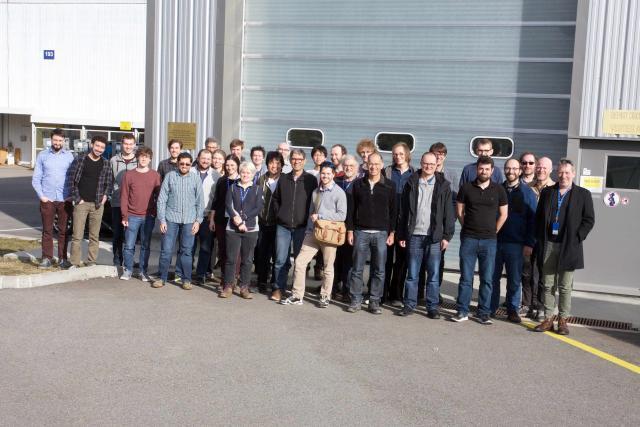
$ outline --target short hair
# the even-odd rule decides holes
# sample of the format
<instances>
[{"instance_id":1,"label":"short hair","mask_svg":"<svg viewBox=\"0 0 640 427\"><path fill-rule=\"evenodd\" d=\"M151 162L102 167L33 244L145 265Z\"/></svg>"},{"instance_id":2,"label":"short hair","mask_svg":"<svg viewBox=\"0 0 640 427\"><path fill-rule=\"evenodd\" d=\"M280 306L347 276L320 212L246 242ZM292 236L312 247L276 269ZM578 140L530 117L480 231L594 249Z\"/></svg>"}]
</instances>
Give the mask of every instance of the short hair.
<instances>
[{"instance_id":1,"label":"short hair","mask_svg":"<svg viewBox=\"0 0 640 427\"><path fill-rule=\"evenodd\" d=\"M567 165L571 166L573 172L575 172L575 166L572 160L571 160L567 158L562 158L558 161L557 168L558 169L560 169L560 167Z\"/></svg>"},{"instance_id":2,"label":"short hair","mask_svg":"<svg viewBox=\"0 0 640 427\"><path fill-rule=\"evenodd\" d=\"M63 138L65 137L65 134L63 129L59 128L56 128L51 131L50 135L51 139L53 136L59 136Z\"/></svg>"},{"instance_id":3,"label":"short hair","mask_svg":"<svg viewBox=\"0 0 640 427\"><path fill-rule=\"evenodd\" d=\"M238 146L242 149L244 149L244 146L245 144L243 140L236 138L235 138L229 143L230 148L238 147Z\"/></svg>"},{"instance_id":4,"label":"short hair","mask_svg":"<svg viewBox=\"0 0 640 427\"><path fill-rule=\"evenodd\" d=\"M224 150L220 149L216 149L212 154L212 157L217 154L221 154L224 160L225 157L226 158L227 155Z\"/></svg>"},{"instance_id":5,"label":"short hair","mask_svg":"<svg viewBox=\"0 0 640 427\"><path fill-rule=\"evenodd\" d=\"M487 138L481 138L477 141L476 145L476 149L479 145L491 145L491 146L493 150L493 142L491 139Z\"/></svg>"},{"instance_id":6,"label":"short hair","mask_svg":"<svg viewBox=\"0 0 640 427\"><path fill-rule=\"evenodd\" d=\"M264 148L265 147L259 146L253 146L250 151L250 155L253 156L254 152L258 151L262 152L264 158L265 154L266 156L266 152Z\"/></svg>"},{"instance_id":7,"label":"short hair","mask_svg":"<svg viewBox=\"0 0 640 427\"><path fill-rule=\"evenodd\" d=\"M358 163L358 162L354 155L348 154L341 159L341 163L344 165L345 162L348 161L353 161L356 165L357 167Z\"/></svg>"},{"instance_id":8,"label":"short hair","mask_svg":"<svg viewBox=\"0 0 640 427\"><path fill-rule=\"evenodd\" d=\"M340 148L343 156L348 154L347 148L344 145L340 144L335 144L330 148L332 149L338 147L336 148Z\"/></svg>"},{"instance_id":9,"label":"short hair","mask_svg":"<svg viewBox=\"0 0 640 427\"><path fill-rule=\"evenodd\" d=\"M518 160L520 161L518 162L522 162L524 157L528 155L530 155L534 157L534 161L536 161L538 160L537 156L533 153L529 151L528 151L521 153Z\"/></svg>"},{"instance_id":10,"label":"short hair","mask_svg":"<svg viewBox=\"0 0 640 427\"><path fill-rule=\"evenodd\" d=\"M253 163L249 161L245 161L241 163L240 164L238 168L238 172L245 170L250 172L251 174L255 174L256 172L256 168L254 164L253 166Z\"/></svg>"},{"instance_id":11,"label":"short hair","mask_svg":"<svg viewBox=\"0 0 640 427\"><path fill-rule=\"evenodd\" d=\"M181 140L177 139L172 139L168 141L167 148L170 149L173 144L178 143L181 150L183 147L183 143Z\"/></svg>"},{"instance_id":12,"label":"short hair","mask_svg":"<svg viewBox=\"0 0 640 427\"><path fill-rule=\"evenodd\" d=\"M277 147L279 150L280 145L284 144L288 147L286 148L289 149L291 148L291 145L289 141L285 141L278 143Z\"/></svg>"},{"instance_id":13,"label":"short hair","mask_svg":"<svg viewBox=\"0 0 640 427\"><path fill-rule=\"evenodd\" d=\"M153 152L151 148L149 147L144 146L137 149L135 156L138 158L142 156L146 156L150 158L154 157L153 156Z\"/></svg>"},{"instance_id":14,"label":"short hair","mask_svg":"<svg viewBox=\"0 0 640 427\"><path fill-rule=\"evenodd\" d=\"M306 159L306 155L305 151L299 148L294 148L290 150L289 160L295 154L301 155L303 159Z\"/></svg>"},{"instance_id":15,"label":"short hair","mask_svg":"<svg viewBox=\"0 0 640 427\"><path fill-rule=\"evenodd\" d=\"M107 144L107 140L104 136L100 135L96 135L91 138L91 142L92 146L95 142L100 142L104 144L105 145Z\"/></svg>"},{"instance_id":16,"label":"short hair","mask_svg":"<svg viewBox=\"0 0 640 427\"><path fill-rule=\"evenodd\" d=\"M206 146L209 142L213 142L217 144L218 144L218 140L216 138L212 137L207 137L205 140L204 145Z\"/></svg>"},{"instance_id":17,"label":"short hair","mask_svg":"<svg viewBox=\"0 0 640 427\"><path fill-rule=\"evenodd\" d=\"M399 142L395 144L394 144L392 148L392 152L397 148L402 148L405 153L405 156L408 163L410 162L411 158L411 152L410 148L407 143L403 142Z\"/></svg>"},{"instance_id":18,"label":"short hair","mask_svg":"<svg viewBox=\"0 0 640 427\"><path fill-rule=\"evenodd\" d=\"M121 139L121 142L124 142L125 138L127 140L134 140L135 142L135 137L134 135L130 133L127 133L123 135Z\"/></svg>"},{"instance_id":19,"label":"short hair","mask_svg":"<svg viewBox=\"0 0 640 427\"><path fill-rule=\"evenodd\" d=\"M429 147L429 152L436 153L436 152L443 153L446 157L448 150L447 152L447 148L445 144L441 142L437 142L433 144Z\"/></svg>"},{"instance_id":20,"label":"short hair","mask_svg":"<svg viewBox=\"0 0 640 427\"><path fill-rule=\"evenodd\" d=\"M493 169L494 165L494 160L489 156L482 155L480 156L479 156L476 162L476 165L490 165Z\"/></svg>"},{"instance_id":21,"label":"short hair","mask_svg":"<svg viewBox=\"0 0 640 427\"><path fill-rule=\"evenodd\" d=\"M311 156L313 157L315 153L320 152L323 154L325 158L328 157L328 153L326 147L325 147L321 145L316 145L312 148L311 152Z\"/></svg>"},{"instance_id":22,"label":"short hair","mask_svg":"<svg viewBox=\"0 0 640 427\"><path fill-rule=\"evenodd\" d=\"M384 165L384 160L382 156L379 152L376 151L372 153L369 157L370 160L371 156L376 156L380 158L382 164Z\"/></svg>"},{"instance_id":23,"label":"short hair","mask_svg":"<svg viewBox=\"0 0 640 427\"><path fill-rule=\"evenodd\" d=\"M279 161L281 165L284 165L284 159L281 153L277 151L271 151L267 153L266 158L266 164L268 165L271 161L275 160Z\"/></svg>"},{"instance_id":24,"label":"short hair","mask_svg":"<svg viewBox=\"0 0 640 427\"><path fill-rule=\"evenodd\" d=\"M330 161L325 161L321 164L320 165L320 171L325 168L330 168L335 174L335 165Z\"/></svg>"},{"instance_id":25,"label":"short hair","mask_svg":"<svg viewBox=\"0 0 640 427\"><path fill-rule=\"evenodd\" d=\"M208 153L212 155L212 154L208 149L204 148L202 149L200 149L197 155L198 159L202 154L206 154Z\"/></svg>"},{"instance_id":26,"label":"short hair","mask_svg":"<svg viewBox=\"0 0 640 427\"><path fill-rule=\"evenodd\" d=\"M364 138L359 141L356 147L356 152L359 154L362 150L363 149L368 148L372 150L373 152L377 152L377 150L373 140L369 138Z\"/></svg>"},{"instance_id":27,"label":"short hair","mask_svg":"<svg viewBox=\"0 0 640 427\"><path fill-rule=\"evenodd\" d=\"M177 162L179 163L181 159L187 158L192 163L193 163L193 159L190 153L188 152L181 152L177 157Z\"/></svg>"},{"instance_id":28,"label":"short hair","mask_svg":"<svg viewBox=\"0 0 640 427\"><path fill-rule=\"evenodd\" d=\"M231 160L235 162L238 168L239 168L240 164L240 161L237 156L233 155L234 154L230 154L225 157L225 165L227 161Z\"/></svg>"}]
</instances>

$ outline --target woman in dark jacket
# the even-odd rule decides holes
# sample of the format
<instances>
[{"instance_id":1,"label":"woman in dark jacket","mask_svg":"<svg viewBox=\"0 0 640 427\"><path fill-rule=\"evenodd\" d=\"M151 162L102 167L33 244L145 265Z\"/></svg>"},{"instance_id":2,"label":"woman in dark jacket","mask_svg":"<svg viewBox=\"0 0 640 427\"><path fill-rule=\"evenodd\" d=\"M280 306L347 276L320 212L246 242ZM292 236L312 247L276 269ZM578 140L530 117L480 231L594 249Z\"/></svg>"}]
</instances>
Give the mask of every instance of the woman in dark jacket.
<instances>
[{"instance_id":1,"label":"woman in dark jacket","mask_svg":"<svg viewBox=\"0 0 640 427\"><path fill-rule=\"evenodd\" d=\"M239 253L240 255L240 278L239 285L241 298L252 299L249 288L254 249L257 243L259 226L258 221L258 216L263 206L262 188L253 184L253 178L256 172L255 166L250 162L242 162L239 167L240 179L230 186L226 194L226 213L229 218L226 229L226 263L224 271L224 286L218 297L225 298L232 296L234 276Z\"/></svg>"}]
</instances>

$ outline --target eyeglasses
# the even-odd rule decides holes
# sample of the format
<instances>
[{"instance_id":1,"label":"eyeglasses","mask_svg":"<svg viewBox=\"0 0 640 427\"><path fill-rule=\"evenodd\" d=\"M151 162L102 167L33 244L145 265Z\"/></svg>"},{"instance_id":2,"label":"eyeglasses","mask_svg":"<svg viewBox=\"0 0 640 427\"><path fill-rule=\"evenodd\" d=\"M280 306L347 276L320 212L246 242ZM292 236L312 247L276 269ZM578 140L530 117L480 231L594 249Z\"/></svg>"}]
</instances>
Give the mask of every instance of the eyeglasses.
<instances>
[{"instance_id":1,"label":"eyeglasses","mask_svg":"<svg viewBox=\"0 0 640 427\"><path fill-rule=\"evenodd\" d=\"M291 158L290 161L293 162L301 162L305 160L302 158Z\"/></svg>"},{"instance_id":2,"label":"eyeglasses","mask_svg":"<svg viewBox=\"0 0 640 427\"><path fill-rule=\"evenodd\" d=\"M536 163L533 161L528 161L530 162L525 161L521 161L521 164L524 165L533 165Z\"/></svg>"},{"instance_id":3,"label":"eyeglasses","mask_svg":"<svg viewBox=\"0 0 640 427\"><path fill-rule=\"evenodd\" d=\"M436 163L426 163L422 162L421 164L422 166L431 167L435 167L436 165Z\"/></svg>"},{"instance_id":4,"label":"eyeglasses","mask_svg":"<svg viewBox=\"0 0 640 427\"><path fill-rule=\"evenodd\" d=\"M180 162L179 165L180 166L191 166L191 163Z\"/></svg>"}]
</instances>

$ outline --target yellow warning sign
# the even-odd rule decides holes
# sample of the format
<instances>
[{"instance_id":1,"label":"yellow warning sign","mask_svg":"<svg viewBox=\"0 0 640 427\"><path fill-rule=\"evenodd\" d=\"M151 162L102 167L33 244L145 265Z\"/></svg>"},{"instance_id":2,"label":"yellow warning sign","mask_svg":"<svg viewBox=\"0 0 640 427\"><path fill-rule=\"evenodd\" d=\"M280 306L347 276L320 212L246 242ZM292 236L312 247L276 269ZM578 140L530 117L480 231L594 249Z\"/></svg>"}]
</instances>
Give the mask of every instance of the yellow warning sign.
<instances>
[{"instance_id":1,"label":"yellow warning sign","mask_svg":"<svg viewBox=\"0 0 640 427\"><path fill-rule=\"evenodd\" d=\"M120 124L120 130L129 131L133 130L132 129L132 123L127 121L121 121Z\"/></svg>"},{"instance_id":2,"label":"yellow warning sign","mask_svg":"<svg viewBox=\"0 0 640 427\"><path fill-rule=\"evenodd\" d=\"M603 117L602 129L604 133L628 135L640 135L640 110L605 110Z\"/></svg>"},{"instance_id":3,"label":"yellow warning sign","mask_svg":"<svg viewBox=\"0 0 640 427\"><path fill-rule=\"evenodd\" d=\"M604 185L604 176L580 176L580 186L588 190L593 193L602 193Z\"/></svg>"}]
</instances>

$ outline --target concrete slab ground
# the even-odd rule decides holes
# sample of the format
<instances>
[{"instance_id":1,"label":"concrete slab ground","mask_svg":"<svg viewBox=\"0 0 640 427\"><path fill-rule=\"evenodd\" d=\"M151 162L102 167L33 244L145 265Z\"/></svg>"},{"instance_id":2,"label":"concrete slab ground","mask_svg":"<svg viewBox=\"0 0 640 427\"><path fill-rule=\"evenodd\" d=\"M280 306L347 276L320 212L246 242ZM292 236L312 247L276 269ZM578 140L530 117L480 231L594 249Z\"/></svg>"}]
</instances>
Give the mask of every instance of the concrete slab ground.
<instances>
[{"instance_id":1,"label":"concrete slab ground","mask_svg":"<svg viewBox=\"0 0 640 427\"><path fill-rule=\"evenodd\" d=\"M2 425L157 425L180 424L250 425L517 425L640 425L640 375L543 334L530 332L526 328L500 321L489 327L470 321L459 325L445 320L431 320L420 314L401 319L385 309L382 317L363 312L348 314L337 304L321 310L307 300L303 306L280 306L260 296L249 302L236 297L222 301L207 287L186 291L172 285L156 290L137 280L104 279L38 288L0 291L0 409ZM640 334L605 332L573 327L571 337L640 365Z\"/></svg>"}]
</instances>

